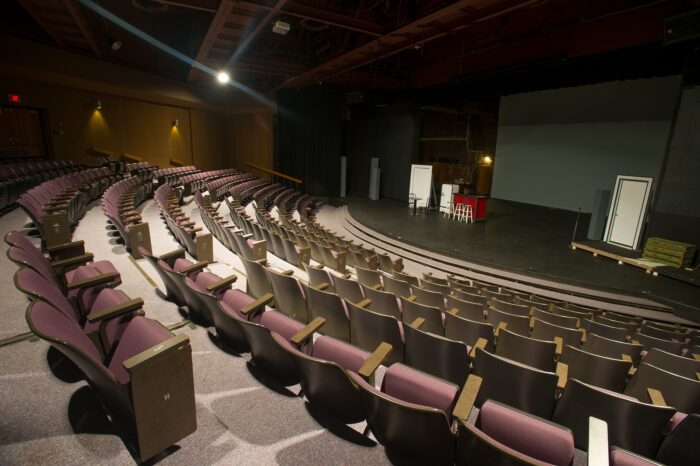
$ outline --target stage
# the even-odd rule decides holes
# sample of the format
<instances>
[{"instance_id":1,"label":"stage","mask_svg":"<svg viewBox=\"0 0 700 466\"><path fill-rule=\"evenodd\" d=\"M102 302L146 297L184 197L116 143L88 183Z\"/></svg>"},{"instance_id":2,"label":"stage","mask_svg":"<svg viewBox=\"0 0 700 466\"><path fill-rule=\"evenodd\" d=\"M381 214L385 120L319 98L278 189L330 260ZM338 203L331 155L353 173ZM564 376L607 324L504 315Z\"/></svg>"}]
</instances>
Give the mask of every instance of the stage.
<instances>
[{"instance_id":1,"label":"stage","mask_svg":"<svg viewBox=\"0 0 700 466\"><path fill-rule=\"evenodd\" d=\"M700 292L698 272L668 267L657 268L658 276L637 267L602 256L571 247L572 240L630 258L639 257L639 253L599 242L585 240L590 215L581 214L578 220L577 233L573 236L578 213L494 199L488 199L486 222L469 224L447 218L435 211L414 216L410 215L407 203L384 199L375 201L357 197L330 200L331 206L348 205L349 221L376 231L389 238L445 256L523 276L536 281L558 282L566 286L596 290L601 295L617 295L629 297L629 302L640 302L645 307L672 313L678 317L700 323Z\"/></svg>"}]
</instances>

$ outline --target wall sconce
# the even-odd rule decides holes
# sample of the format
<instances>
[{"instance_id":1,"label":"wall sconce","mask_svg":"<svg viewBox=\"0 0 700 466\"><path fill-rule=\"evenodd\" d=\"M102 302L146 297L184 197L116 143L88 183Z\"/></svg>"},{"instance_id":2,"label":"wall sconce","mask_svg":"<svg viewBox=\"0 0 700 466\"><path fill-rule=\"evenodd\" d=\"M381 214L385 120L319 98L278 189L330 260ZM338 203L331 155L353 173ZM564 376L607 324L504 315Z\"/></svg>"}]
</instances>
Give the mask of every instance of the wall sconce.
<instances>
[{"instance_id":1,"label":"wall sconce","mask_svg":"<svg viewBox=\"0 0 700 466\"><path fill-rule=\"evenodd\" d=\"M96 109L100 110L104 107L102 107L102 103L100 99L98 99L95 104Z\"/></svg>"},{"instance_id":2,"label":"wall sconce","mask_svg":"<svg viewBox=\"0 0 700 466\"><path fill-rule=\"evenodd\" d=\"M482 162L486 165L491 165L492 161L492 158L489 156L487 155L483 157Z\"/></svg>"},{"instance_id":3,"label":"wall sconce","mask_svg":"<svg viewBox=\"0 0 700 466\"><path fill-rule=\"evenodd\" d=\"M179 127L179 121L178 119L174 119L172 122L172 126L177 127Z\"/></svg>"}]
</instances>

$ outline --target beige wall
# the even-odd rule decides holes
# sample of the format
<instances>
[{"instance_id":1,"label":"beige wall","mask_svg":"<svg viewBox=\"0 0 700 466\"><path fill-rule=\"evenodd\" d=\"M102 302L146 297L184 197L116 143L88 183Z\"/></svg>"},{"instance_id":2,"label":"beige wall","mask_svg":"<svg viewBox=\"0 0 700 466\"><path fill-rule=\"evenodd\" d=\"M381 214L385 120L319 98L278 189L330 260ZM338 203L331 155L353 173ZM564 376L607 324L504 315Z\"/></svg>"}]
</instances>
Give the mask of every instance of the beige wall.
<instances>
[{"instance_id":1,"label":"beige wall","mask_svg":"<svg viewBox=\"0 0 700 466\"><path fill-rule=\"evenodd\" d=\"M92 145L112 150L118 156L125 152L139 156L152 164L167 168L171 156L206 170L227 167L245 168L245 162L250 161L272 168L272 121L274 110L231 89L208 90L50 47L0 35L0 97L14 92L22 96L22 105L42 110L50 157L94 165L96 160L85 152ZM98 98L102 103L102 110L96 110L95 105ZM180 125L173 127L172 121L178 119Z\"/></svg>"}]
</instances>

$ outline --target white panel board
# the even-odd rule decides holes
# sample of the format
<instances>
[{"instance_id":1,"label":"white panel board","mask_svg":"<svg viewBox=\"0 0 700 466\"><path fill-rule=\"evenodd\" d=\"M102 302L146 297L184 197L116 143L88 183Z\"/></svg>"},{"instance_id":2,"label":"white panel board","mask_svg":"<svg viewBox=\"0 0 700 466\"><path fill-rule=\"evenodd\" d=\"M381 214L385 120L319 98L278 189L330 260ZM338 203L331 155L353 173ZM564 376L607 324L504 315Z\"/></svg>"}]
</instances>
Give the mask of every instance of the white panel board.
<instances>
[{"instance_id":1,"label":"white panel board","mask_svg":"<svg viewBox=\"0 0 700 466\"><path fill-rule=\"evenodd\" d=\"M431 192L432 170L432 165L426 165L412 164L411 169L411 174L409 188L409 196L413 194L418 197L417 207L427 207Z\"/></svg>"},{"instance_id":2,"label":"white panel board","mask_svg":"<svg viewBox=\"0 0 700 466\"><path fill-rule=\"evenodd\" d=\"M616 182L605 234L605 240L611 244L636 249L640 238L650 194L653 178L618 175Z\"/></svg>"}]
</instances>

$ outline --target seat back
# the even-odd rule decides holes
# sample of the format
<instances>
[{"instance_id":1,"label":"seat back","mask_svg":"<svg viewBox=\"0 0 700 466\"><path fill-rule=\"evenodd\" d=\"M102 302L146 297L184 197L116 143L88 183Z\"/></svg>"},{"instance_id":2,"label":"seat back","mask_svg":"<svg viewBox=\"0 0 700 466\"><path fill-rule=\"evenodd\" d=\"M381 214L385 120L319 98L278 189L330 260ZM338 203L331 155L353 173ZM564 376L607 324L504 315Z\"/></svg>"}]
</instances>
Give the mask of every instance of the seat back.
<instances>
[{"instance_id":1,"label":"seat back","mask_svg":"<svg viewBox=\"0 0 700 466\"><path fill-rule=\"evenodd\" d=\"M483 305L479 303L471 302L460 299L453 296L447 296L447 310L458 309L460 317L477 321L485 321L484 309Z\"/></svg>"},{"instance_id":2,"label":"seat back","mask_svg":"<svg viewBox=\"0 0 700 466\"><path fill-rule=\"evenodd\" d=\"M685 347L685 342L681 341L673 342L675 341L664 340L639 333L634 333L631 337L632 340L638 342L644 346L644 350L648 352L653 348L658 348L670 353L680 355Z\"/></svg>"},{"instance_id":3,"label":"seat back","mask_svg":"<svg viewBox=\"0 0 700 466\"><path fill-rule=\"evenodd\" d=\"M495 352L495 354L533 367L542 370L551 372L555 371L556 365L556 343L549 341L538 340L520 335L510 331L506 328L499 331Z\"/></svg>"},{"instance_id":4,"label":"seat back","mask_svg":"<svg viewBox=\"0 0 700 466\"><path fill-rule=\"evenodd\" d=\"M528 414L492 400L488 400L483 404L474 426L459 420L458 451L458 464L497 464L501 465L524 464L551 464L564 466L572 463L575 448L573 436L570 430L546 420Z\"/></svg>"},{"instance_id":5,"label":"seat back","mask_svg":"<svg viewBox=\"0 0 700 466\"><path fill-rule=\"evenodd\" d=\"M626 321L622 321L618 319L611 319L601 315L602 316L595 316L595 320L596 322L614 327L618 327L625 328L630 334L635 332L640 328L641 323L636 321L627 319Z\"/></svg>"},{"instance_id":6,"label":"seat back","mask_svg":"<svg viewBox=\"0 0 700 466\"><path fill-rule=\"evenodd\" d=\"M333 281L328 273L323 267L319 268L311 266L306 267L309 279L309 285L312 287L317 287L326 282L329 286L324 290L330 293L335 292Z\"/></svg>"},{"instance_id":7,"label":"seat back","mask_svg":"<svg viewBox=\"0 0 700 466\"><path fill-rule=\"evenodd\" d=\"M336 275L332 276L336 294L347 301L354 303L360 303L364 298L361 288L357 281L340 277Z\"/></svg>"},{"instance_id":8,"label":"seat back","mask_svg":"<svg viewBox=\"0 0 700 466\"><path fill-rule=\"evenodd\" d=\"M429 306L435 307L444 311L445 307L445 300L444 296L440 293L413 286L411 289L413 295L417 296L415 302Z\"/></svg>"},{"instance_id":9,"label":"seat back","mask_svg":"<svg viewBox=\"0 0 700 466\"><path fill-rule=\"evenodd\" d=\"M700 464L700 442L697 441L700 436L700 414L689 414L670 434L665 437L658 451L655 459L660 462L670 465Z\"/></svg>"},{"instance_id":10,"label":"seat back","mask_svg":"<svg viewBox=\"0 0 700 466\"><path fill-rule=\"evenodd\" d=\"M275 296L276 309L280 312L300 322L306 323L309 321L308 316L306 301L299 283L296 278L278 273L266 268L265 270L270 281L273 293Z\"/></svg>"},{"instance_id":11,"label":"seat back","mask_svg":"<svg viewBox=\"0 0 700 466\"><path fill-rule=\"evenodd\" d=\"M444 335L444 330L443 313L440 308L421 304L414 301L410 301L404 298L401 298L402 319L405 325L413 322L418 318L422 318L426 320L421 327L422 330L438 335Z\"/></svg>"},{"instance_id":12,"label":"seat back","mask_svg":"<svg viewBox=\"0 0 700 466\"><path fill-rule=\"evenodd\" d=\"M633 398L591 386L575 379L569 379L554 411L552 421L572 429L576 448L588 450L589 417L593 416L608 423L608 445L615 445L650 458L654 456L662 440L664 428L675 412L673 408L656 406L639 402Z\"/></svg>"},{"instance_id":13,"label":"seat back","mask_svg":"<svg viewBox=\"0 0 700 466\"><path fill-rule=\"evenodd\" d=\"M255 298L259 298L268 293L273 293L272 287L264 268L260 263L249 259L241 255L239 257L243 265L246 272L246 292Z\"/></svg>"},{"instance_id":14,"label":"seat back","mask_svg":"<svg viewBox=\"0 0 700 466\"><path fill-rule=\"evenodd\" d=\"M404 324L405 344L404 350L405 354L405 363L414 368L443 379L462 387L466 381L469 371L469 360L468 347L463 342L452 340L416 329L410 325Z\"/></svg>"},{"instance_id":15,"label":"seat back","mask_svg":"<svg viewBox=\"0 0 700 466\"><path fill-rule=\"evenodd\" d=\"M453 464L455 454L455 441L446 410L450 414L458 393L457 387L401 365L394 364L386 371L382 392L377 390L358 375L351 374L360 388L360 392L367 415L367 422L377 440L385 446L388 456L399 462L409 459L418 463L441 464Z\"/></svg>"},{"instance_id":16,"label":"seat back","mask_svg":"<svg viewBox=\"0 0 700 466\"><path fill-rule=\"evenodd\" d=\"M424 280L423 279L422 284L427 291L437 292L441 294L445 297L451 294L451 290L447 283L445 279L445 284L440 284L432 281Z\"/></svg>"},{"instance_id":17,"label":"seat back","mask_svg":"<svg viewBox=\"0 0 700 466\"><path fill-rule=\"evenodd\" d=\"M374 270L370 270L356 265L355 270L356 274L358 283L359 283L368 287L372 287L378 284L382 285L381 275L378 271Z\"/></svg>"},{"instance_id":18,"label":"seat back","mask_svg":"<svg viewBox=\"0 0 700 466\"><path fill-rule=\"evenodd\" d=\"M620 358L611 358L593 354L566 344L563 349L560 361L568 365L568 378L575 378L585 383L616 392L622 392L625 385L627 375L633 364Z\"/></svg>"},{"instance_id":19,"label":"seat back","mask_svg":"<svg viewBox=\"0 0 700 466\"><path fill-rule=\"evenodd\" d=\"M686 378L695 379L700 371L700 360L697 360L672 354L657 348L652 348L644 358L644 362L658 368Z\"/></svg>"},{"instance_id":20,"label":"seat back","mask_svg":"<svg viewBox=\"0 0 700 466\"><path fill-rule=\"evenodd\" d=\"M587 333L594 333L604 337L619 341L626 341L632 331L620 326L613 326L587 319L583 319L581 322L581 327L586 330Z\"/></svg>"},{"instance_id":21,"label":"seat back","mask_svg":"<svg viewBox=\"0 0 700 466\"><path fill-rule=\"evenodd\" d=\"M562 338L564 345L571 345L576 347L580 346L584 333L582 330L576 329L571 329L554 325L538 319L534 319L534 324L530 336L533 338L542 340L553 341L556 336Z\"/></svg>"},{"instance_id":22,"label":"seat back","mask_svg":"<svg viewBox=\"0 0 700 466\"><path fill-rule=\"evenodd\" d=\"M563 327L571 329L575 329L579 328L580 324L580 319L572 317L563 316L555 314L551 312L542 310L538 308L533 309L533 316L541 320L557 326Z\"/></svg>"},{"instance_id":23,"label":"seat back","mask_svg":"<svg viewBox=\"0 0 700 466\"><path fill-rule=\"evenodd\" d=\"M394 277L388 275L384 275L383 278L384 287L384 291L392 293L398 297L411 297L411 286L408 282L400 280Z\"/></svg>"},{"instance_id":24,"label":"seat back","mask_svg":"<svg viewBox=\"0 0 700 466\"><path fill-rule=\"evenodd\" d=\"M332 293L315 289L302 283L306 299L309 322L318 317L323 317L326 321L320 331L324 334L346 342L350 342L350 324L346 309L340 297Z\"/></svg>"},{"instance_id":25,"label":"seat back","mask_svg":"<svg viewBox=\"0 0 700 466\"><path fill-rule=\"evenodd\" d=\"M445 337L450 339L463 342L471 348L474 346L479 338L487 340L486 351L494 351L494 327L483 321L474 321L447 313L445 315Z\"/></svg>"},{"instance_id":26,"label":"seat back","mask_svg":"<svg viewBox=\"0 0 700 466\"><path fill-rule=\"evenodd\" d=\"M477 347L473 365L473 373L483 378L475 403L479 407L489 398L503 403L531 414L550 419L554 408L556 387L558 378L556 373L539 370L511 360L497 356Z\"/></svg>"},{"instance_id":27,"label":"seat back","mask_svg":"<svg viewBox=\"0 0 700 466\"><path fill-rule=\"evenodd\" d=\"M394 278L395 278L402 281L408 282L410 286L415 286L417 287L419 285L418 278L412 275L398 271L393 270L393 274Z\"/></svg>"},{"instance_id":28,"label":"seat back","mask_svg":"<svg viewBox=\"0 0 700 466\"><path fill-rule=\"evenodd\" d=\"M634 366L637 367L641 359L641 354L644 347L642 345L617 341L602 337L594 333L586 335L586 340L582 347L585 351L602 356L617 359L621 359L623 354L629 355Z\"/></svg>"},{"instance_id":29,"label":"seat back","mask_svg":"<svg viewBox=\"0 0 700 466\"><path fill-rule=\"evenodd\" d=\"M643 402L651 402L647 389L652 388L660 390L667 405L673 407L680 412L689 413L700 413L700 380L682 377L649 364L645 361L640 364L634 375L630 380L624 390L624 394L638 399Z\"/></svg>"},{"instance_id":30,"label":"seat back","mask_svg":"<svg viewBox=\"0 0 700 466\"><path fill-rule=\"evenodd\" d=\"M358 389L350 375L346 371L357 372L368 358L370 354L358 348L327 336L320 336L315 340L312 356L305 354L287 342L273 336L276 341L290 353L300 377L300 384L304 394L311 404L318 405L333 414L336 419L343 423L347 424L359 422L365 419L364 407Z\"/></svg>"},{"instance_id":31,"label":"seat back","mask_svg":"<svg viewBox=\"0 0 700 466\"><path fill-rule=\"evenodd\" d=\"M393 317L398 320L402 320L402 317L397 298L393 293L386 292L370 288L364 285L362 285L364 296L372 301L368 308L369 309L375 312Z\"/></svg>"},{"instance_id":32,"label":"seat back","mask_svg":"<svg viewBox=\"0 0 700 466\"><path fill-rule=\"evenodd\" d=\"M460 299L471 302L483 304L484 308L488 307L488 299L486 296L469 291L462 291L457 288L454 292L454 296Z\"/></svg>"},{"instance_id":33,"label":"seat back","mask_svg":"<svg viewBox=\"0 0 700 466\"><path fill-rule=\"evenodd\" d=\"M15 285L17 289L28 295L31 298L40 299L50 304L72 320L77 324L81 323L82 319L58 287L55 282L48 280L33 269L27 267L23 267L16 272L14 278Z\"/></svg>"},{"instance_id":34,"label":"seat back","mask_svg":"<svg viewBox=\"0 0 700 466\"><path fill-rule=\"evenodd\" d=\"M504 322L506 323L509 330L524 336L528 336L530 333L530 321L529 317L516 315L500 311L492 307L487 310L486 321L495 327L498 327L499 323Z\"/></svg>"},{"instance_id":35,"label":"seat back","mask_svg":"<svg viewBox=\"0 0 700 466\"><path fill-rule=\"evenodd\" d=\"M349 312L351 344L368 351L373 351L383 342L391 344L393 349L386 359L386 364L404 361L404 345L401 327L401 323L394 318L365 309L346 301L346 304Z\"/></svg>"},{"instance_id":36,"label":"seat back","mask_svg":"<svg viewBox=\"0 0 700 466\"><path fill-rule=\"evenodd\" d=\"M512 302L508 302L497 298L491 298L489 301L491 307L503 312L520 316L529 316L530 312L530 307L520 304L516 304Z\"/></svg>"}]
</instances>

